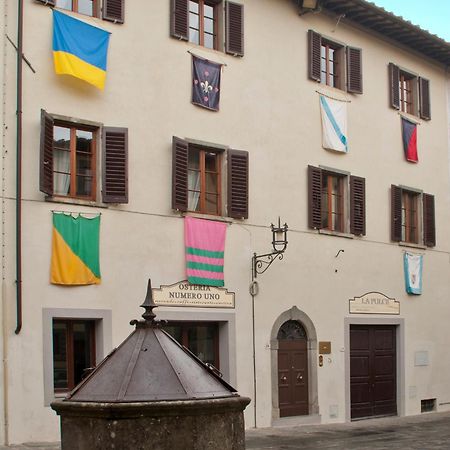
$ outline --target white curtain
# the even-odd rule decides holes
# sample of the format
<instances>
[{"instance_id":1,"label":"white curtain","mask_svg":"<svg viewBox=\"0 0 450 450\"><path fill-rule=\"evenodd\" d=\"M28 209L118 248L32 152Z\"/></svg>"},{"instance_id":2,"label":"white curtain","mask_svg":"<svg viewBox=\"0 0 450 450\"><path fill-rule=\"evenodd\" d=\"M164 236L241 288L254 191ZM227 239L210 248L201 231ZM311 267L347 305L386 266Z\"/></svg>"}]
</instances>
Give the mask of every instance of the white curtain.
<instances>
[{"instance_id":1,"label":"white curtain","mask_svg":"<svg viewBox=\"0 0 450 450\"><path fill-rule=\"evenodd\" d=\"M198 204L200 196L200 172L189 171L188 176L188 210L192 211L196 211L198 207Z\"/></svg>"},{"instance_id":2,"label":"white curtain","mask_svg":"<svg viewBox=\"0 0 450 450\"><path fill-rule=\"evenodd\" d=\"M54 158L53 162L54 166L54 194L65 195L69 194L70 184L70 152L66 151L54 151Z\"/></svg>"}]
</instances>

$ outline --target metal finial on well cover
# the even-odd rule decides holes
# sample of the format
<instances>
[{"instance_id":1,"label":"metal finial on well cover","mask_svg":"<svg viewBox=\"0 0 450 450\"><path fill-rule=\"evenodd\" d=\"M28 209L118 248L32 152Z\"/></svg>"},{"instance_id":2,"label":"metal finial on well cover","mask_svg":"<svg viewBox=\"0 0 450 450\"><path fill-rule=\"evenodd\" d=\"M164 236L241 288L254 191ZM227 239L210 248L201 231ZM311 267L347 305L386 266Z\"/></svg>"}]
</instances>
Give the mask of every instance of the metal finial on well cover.
<instances>
[{"instance_id":1,"label":"metal finial on well cover","mask_svg":"<svg viewBox=\"0 0 450 450\"><path fill-rule=\"evenodd\" d=\"M153 300L151 283L151 279L149 279L148 284L146 296L144 302L139 306L145 309L145 311L142 315L144 321L133 320L129 323L132 325L148 327L149 326L154 326L158 324L158 321L155 320L156 315L153 313L153 309L157 307Z\"/></svg>"}]
</instances>

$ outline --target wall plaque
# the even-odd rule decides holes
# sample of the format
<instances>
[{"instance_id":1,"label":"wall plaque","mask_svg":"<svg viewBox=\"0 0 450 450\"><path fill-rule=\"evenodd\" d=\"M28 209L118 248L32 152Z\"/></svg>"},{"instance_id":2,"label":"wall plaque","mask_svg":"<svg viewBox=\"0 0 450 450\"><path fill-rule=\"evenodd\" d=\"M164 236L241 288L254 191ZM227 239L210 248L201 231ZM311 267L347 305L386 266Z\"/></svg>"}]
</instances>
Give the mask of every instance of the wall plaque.
<instances>
[{"instance_id":1,"label":"wall plaque","mask_svg":"<svg viewBox=\"0 0 450 450\"><path fill-rule=\"evenodd\" d=\"M393 298L390 298L379 292L370 292L360 297L355 297L349 300L349 312L352 314L379 314L396 315L400 314L400 303Z\"/></svg>"},{"instance_id":2,"label":"wall plaque","mask_svg":"<svg viewBox=\"0 0 450 450\"><path fill-rule=\"evenodd\" d=\"M235 293L228 292L226 288L222 288L210 286L194 285L185 280L170 285L161 285L160 288L152 288L153 298L156 305L163 306L179 306L202 307L231 308L235 308Z\"/></svg>"}]
</instances>

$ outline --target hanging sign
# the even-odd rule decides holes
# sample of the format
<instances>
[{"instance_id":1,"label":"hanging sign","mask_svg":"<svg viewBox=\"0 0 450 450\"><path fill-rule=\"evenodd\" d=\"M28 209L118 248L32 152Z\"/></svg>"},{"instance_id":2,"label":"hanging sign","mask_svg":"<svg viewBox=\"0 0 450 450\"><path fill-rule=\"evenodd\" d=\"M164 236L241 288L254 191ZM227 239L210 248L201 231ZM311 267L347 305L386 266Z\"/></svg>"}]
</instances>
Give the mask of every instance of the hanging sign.
<instances>
[{"instance_id":1,"label":"hanging sign","mask_svg":"<svg viewBox=\"0 0 450 450\"><path fill-rule=\"evenodd\" d=\"M154 303L159 306L179 306L202 307L225 308L235 308L235 293L228 292L226 288L190 284L188 281L184 280L174 284L165 286L161 284L160 288L153 288L152 290Z\"/></svg>"},{"instance_id":2,"label":"hanging sign","mask_svg":"<svg viewBox=\"0 0 450 450\"><path fill-rule=\"evenodd\" d=\"M355 297L349 300L349 312L352 314L381 314L396 315L400 314L400 303L393 298L390 298L379 292L370 292L360 297Z\"/></svg>"}]
</instances>

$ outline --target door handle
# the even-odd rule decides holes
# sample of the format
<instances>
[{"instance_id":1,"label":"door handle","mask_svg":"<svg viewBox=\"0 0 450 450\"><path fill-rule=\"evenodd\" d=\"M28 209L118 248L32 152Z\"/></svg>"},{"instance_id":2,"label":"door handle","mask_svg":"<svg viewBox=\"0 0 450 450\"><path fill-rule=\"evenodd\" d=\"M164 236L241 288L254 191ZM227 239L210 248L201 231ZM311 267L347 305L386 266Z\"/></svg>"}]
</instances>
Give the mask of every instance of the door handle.
<instances>
[{"instance_id":1,"label":"door handle","mask_svg":"<svg viewBox=\"0 0 450 450\"><path fill-rule=\"evenodd\" d=\"M281 379L281 381L286 381L287 379L287 377L286 376L282 376Z\"/></svg>"},{"instance_id":2,"label":"door handle","mask_svg":"<svg viewBox=\"0 0 450 450\"><path fill-rule=\"evenodd\" d=\"M303 378L303 376L299 373L296 378L298 379L296 380L302 380Z\"/></svg>"}]
</instances>

